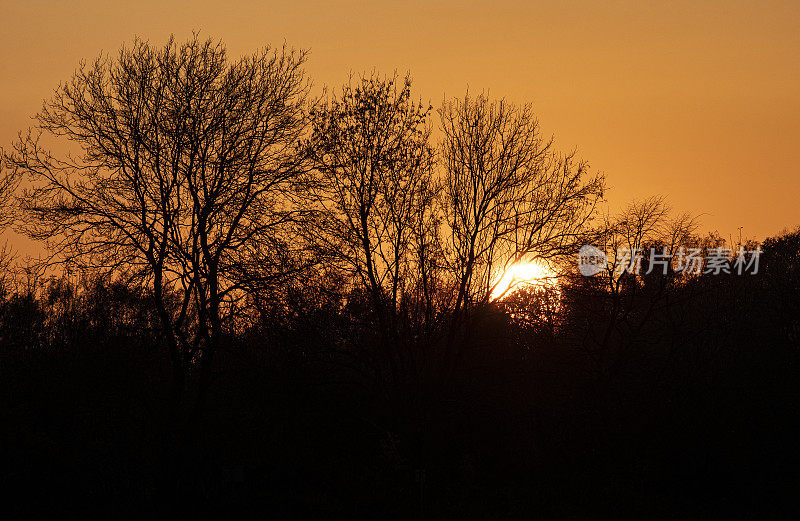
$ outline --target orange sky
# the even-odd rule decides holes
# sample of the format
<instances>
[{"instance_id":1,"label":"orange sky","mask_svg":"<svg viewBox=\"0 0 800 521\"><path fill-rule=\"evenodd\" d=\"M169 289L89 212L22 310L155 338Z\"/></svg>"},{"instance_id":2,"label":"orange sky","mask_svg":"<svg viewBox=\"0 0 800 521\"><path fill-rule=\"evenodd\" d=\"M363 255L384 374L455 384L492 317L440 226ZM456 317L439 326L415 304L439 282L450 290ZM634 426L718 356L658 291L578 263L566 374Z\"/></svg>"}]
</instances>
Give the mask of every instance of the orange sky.
<instances>
[{"instance_id":1,"label":"orange sky","mask_svg":"<svg viewBox=\"0 0 800 521\"><path fill-rule=\"evenodd\" d=\"M800 180L800 1L751 1L533 1L323 2L277 2L139 1L120 4L104 1L0 1L0 145L6 146L62 80L67 79L81 58L93 59L101 50L114 53L136 34L160 44L172 33L182 41L196 28L203 35L224 39L232 55L250 52L268 42L312 49L308 70L316 86L342 84L350 70L411 71L417 93L437 105L444 96L462 95L467 87L517 101L532 101L546 133L554 133L561 149L575 149L597 169L606 172L612 206L656 193L666 194L675 208L704 214L704 227L729 236L743 226L745 236L760 239L800 223L796 199Z\"/></svg>"}]
</instances>

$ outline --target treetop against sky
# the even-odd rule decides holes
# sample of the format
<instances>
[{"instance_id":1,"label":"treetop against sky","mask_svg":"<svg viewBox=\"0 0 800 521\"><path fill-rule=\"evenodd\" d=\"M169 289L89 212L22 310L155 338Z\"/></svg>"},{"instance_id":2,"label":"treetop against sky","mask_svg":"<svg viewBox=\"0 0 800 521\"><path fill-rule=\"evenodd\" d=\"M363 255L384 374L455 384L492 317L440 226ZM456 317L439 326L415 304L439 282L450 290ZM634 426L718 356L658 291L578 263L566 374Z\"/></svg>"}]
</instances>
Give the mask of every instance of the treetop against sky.
<instances>
[{"instance_id":1,"label":"treetop against sky","mask_svg":"<svg viewBox=\"0 0 800 521\"><path fill-rule=\"evenodd\" d=\"M523 2L417 2L413 3L357 2L294 3L246 2L225 6L209 2L169 3L146 1L134 5L89 1L76 4L11 3L3 6L4 19L14 21L5 27L0 54L3 80L0 86L0 144L7 147L58 85L70 77L81 59L92 60L101 52L113 55L136 35L159 45L173 33L180 42L194 31L224 40L232 56L248 54L265 45L287 45L311 50L306 69L317 91L342 84L351 71L412 72L415 94L438 105L444 97L460 96L467 89L518 102L532 102L545 132L555 134L561 149L572 149L606 175L610 205L620 207L632 199L665 193L677 209L703 212L703 226L727 236L742 226L744 235L762 239L796 223L798 213L794 201L800 177L800 97L800 33L796 30L800 7L796 2L671 2L667 4L632 2L597 3L585 1L541 3Z\"/></svg>"}]
</instances>

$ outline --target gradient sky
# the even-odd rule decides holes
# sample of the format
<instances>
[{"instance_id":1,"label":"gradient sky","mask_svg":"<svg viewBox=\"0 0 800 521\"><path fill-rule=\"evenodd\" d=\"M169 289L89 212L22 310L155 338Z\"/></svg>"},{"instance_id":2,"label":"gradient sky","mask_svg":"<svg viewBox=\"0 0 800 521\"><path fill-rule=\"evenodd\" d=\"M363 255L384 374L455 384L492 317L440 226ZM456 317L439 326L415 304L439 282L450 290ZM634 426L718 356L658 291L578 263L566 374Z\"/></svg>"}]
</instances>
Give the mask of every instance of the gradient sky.
<instances>
[{"instance_id":1,"label":"gradient sky","mask_svg":"<svg viewBox=\"0 0 800 521\"><path fill-rule=\"evenodd\" d=\"M61 81L68 79L80 59L92 59L102 51L113 54L136 34L160 45L172 32L182 41L194 30L225 41L232 56L248 53L266 44L311 48L307 69L316 87L341 85L350 71L412 72L416 93L437 106L443 98L488 89L493 96L532 102L545 132L555 134L560 149L574 149L607 177L611 207L617 207L633 198L665 193L676 210L703 213L703 228L734 236L741 225L745 236L761 239L800 224L797 195L800 190L800 7L799 1L548 1L473 1L382 2L378 1L282 2L135 1L116 4L104 1L0 1L0 145L7 146Z\"/></svg>"}]
</instances>

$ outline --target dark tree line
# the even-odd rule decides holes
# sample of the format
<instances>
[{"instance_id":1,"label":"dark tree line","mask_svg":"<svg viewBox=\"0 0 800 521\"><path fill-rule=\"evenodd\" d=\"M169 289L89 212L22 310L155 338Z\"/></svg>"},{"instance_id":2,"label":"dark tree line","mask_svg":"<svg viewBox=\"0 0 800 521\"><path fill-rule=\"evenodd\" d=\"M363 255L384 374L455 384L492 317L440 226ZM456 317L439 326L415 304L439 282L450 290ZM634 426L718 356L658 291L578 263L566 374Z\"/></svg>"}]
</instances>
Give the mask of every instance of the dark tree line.
<instances>
[{"instance_id":1,"label":"dark tree line","mask_svg":"<svg viewBox=\"0 0 800 521\"><path fill-rule=\"evenodd\" d=\"M725 243L715 235L701 235L696 217L672 214L662 197L635 202L615 216L600 213L605 181L573 153L563 154L541 130L531 107L469 94L434 107L414 98L410 77L362 75L315 99L303 69L307 52L268 48L232 61L221 43L194 38L157 47L139 39L118 53L81 65L34 117L34 126L2 152L0 225L45 243L49 256L22 264L5 248L1 254L0 367L4 494L17 499L11 512L61 514L86 508L163 513L162 506L215 516L254 509L279 518L508 518L732 516L760 513L790 517L789 493L798 486L797 463L799 231L765 240L757 275L687 275L675 269L636 274L617 269L628 260L610 254L606 270L591 278L578 275L575 255L581 245L674 252L689 245L706 252ZM518 285L498 294L501 276L511 265L538 259L559 275L550 283Z\"/></svg>"}]
</instances>

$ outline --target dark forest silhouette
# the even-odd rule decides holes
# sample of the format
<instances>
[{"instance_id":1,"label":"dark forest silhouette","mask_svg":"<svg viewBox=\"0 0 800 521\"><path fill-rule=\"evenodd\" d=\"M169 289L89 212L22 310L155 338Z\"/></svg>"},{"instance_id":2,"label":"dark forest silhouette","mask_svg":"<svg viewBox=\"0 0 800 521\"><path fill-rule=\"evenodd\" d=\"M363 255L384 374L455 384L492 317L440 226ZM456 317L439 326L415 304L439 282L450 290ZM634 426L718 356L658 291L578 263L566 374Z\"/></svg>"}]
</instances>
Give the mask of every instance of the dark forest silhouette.
<instances>
[{"instance_id":1,"label":"dark forest silhouette","mask_svg":"<svg viewBox=\"0 0 800 521\"><path fill-rule=\"evenodd\" d=\"M0 226L46 244L48 257L23 263L6 247L0 254L0 407L3 508L13 515L128 515L134 512L305 519L750 518L792 518L798 480L798 378L800 374L800 229L743 247L762 250L758 273L685 274L673 267L636 274L614 271L623 260L611 254L607 269L592 278L579 275L576 257L581 245L674 252L689 245L705 253L726 244L717 234L702 234L693 214L675 215L661 196L638 201L612 216L600 211L606 181L573 153L562 153L540 127L531 107L469 94L433 107L414 98L410 77L361 75L315 99L303 69L307 53L283 47L230 61L223 44L195 37L182 44L171 40L160 48L139 39L116 54L83 64L34 117L34 126L2 151ZM545 261L555 275L548 283L518 285L497 296L498 275L517 262Z\"/></svg>"}]
</instances>

